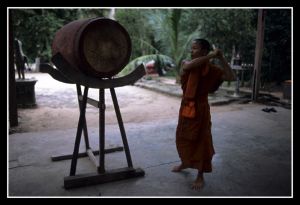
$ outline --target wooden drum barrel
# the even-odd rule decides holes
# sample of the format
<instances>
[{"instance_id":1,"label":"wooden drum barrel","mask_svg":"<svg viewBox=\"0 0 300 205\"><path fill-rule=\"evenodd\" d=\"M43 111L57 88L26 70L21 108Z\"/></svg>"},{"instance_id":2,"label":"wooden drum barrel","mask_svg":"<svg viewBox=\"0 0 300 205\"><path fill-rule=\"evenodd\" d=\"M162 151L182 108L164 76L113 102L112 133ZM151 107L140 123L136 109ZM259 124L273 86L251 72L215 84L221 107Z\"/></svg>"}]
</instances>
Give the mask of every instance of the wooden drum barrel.
<instances>
[{"instance_id":1,"label":"wooden drum barrel","mask_svg":"<svg viewBox=\"0 0 300 205\"><path fill-rule=\"evenodd\" d=\"M59 51L65 59L75 68L89 76L104 78L108 78L118 73L126 66L129 61L131 53L131 41L129 35L123 26L122 26L117 22L111 19L101 17L101 18L86 19L73 21L62 27L55 35L52 45L52 54L54 55Z\"/></svg>"}]
</instances>

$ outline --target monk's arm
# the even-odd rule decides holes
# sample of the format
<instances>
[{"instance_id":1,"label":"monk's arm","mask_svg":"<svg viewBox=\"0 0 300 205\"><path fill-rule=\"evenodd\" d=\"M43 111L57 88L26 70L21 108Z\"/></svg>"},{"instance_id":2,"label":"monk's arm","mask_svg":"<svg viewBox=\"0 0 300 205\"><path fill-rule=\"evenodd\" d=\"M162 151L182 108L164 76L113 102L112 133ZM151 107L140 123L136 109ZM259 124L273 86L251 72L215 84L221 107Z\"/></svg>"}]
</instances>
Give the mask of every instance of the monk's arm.
<instances>
[{"instance_id":1,"label":"monk's arm","mask_svg":"<svg viewBox=\"0 0 300 205\"><path fill-rule=\"evenodd\" d=\"M224 69L224 73L222 77L223 80L226 81L231 81L235 80L235 75L231 67L226 60L221 52L220 52L218 56L219 59L221 64Z\"/></svg>"},{"instance_id":2,"label":"monk's arm","mask_svg":"<svg viewBox=\"0 0 300 205\"><path fill-rule=\"evenodd\" d=\"M182 70L184 71L194 69L194 68L198 68L205 63L207 63L210 59L215 58L217 53L215 52L213 52L209 54L208 55L196 58L190 61L185 61L182 65Z\"/></svg>"}]
</instances>

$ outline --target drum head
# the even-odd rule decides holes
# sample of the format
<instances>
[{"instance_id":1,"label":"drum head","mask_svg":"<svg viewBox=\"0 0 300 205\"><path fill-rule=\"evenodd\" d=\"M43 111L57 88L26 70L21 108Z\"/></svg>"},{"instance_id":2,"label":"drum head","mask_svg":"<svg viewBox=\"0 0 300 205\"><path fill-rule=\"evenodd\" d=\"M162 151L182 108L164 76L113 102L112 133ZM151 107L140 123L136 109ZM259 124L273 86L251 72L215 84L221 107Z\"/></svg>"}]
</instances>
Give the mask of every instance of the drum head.
<instances>
[{"instance_id":1,"label":"drum head","mask_svg":"<svg viewBox=\"0 0 300 205\"><path fill-rule=\"evenodd\" d=\"M81 41L81 47L83 54L84 59L89 66L89 71L97 75L108 77L115 75L119 72L126 66L129 61L130 56L131 52L131 43L130 38L126 30L118 23L110 19L95 19L88 24L85 29L82 36Z\"/></svg>"}]
</instances>

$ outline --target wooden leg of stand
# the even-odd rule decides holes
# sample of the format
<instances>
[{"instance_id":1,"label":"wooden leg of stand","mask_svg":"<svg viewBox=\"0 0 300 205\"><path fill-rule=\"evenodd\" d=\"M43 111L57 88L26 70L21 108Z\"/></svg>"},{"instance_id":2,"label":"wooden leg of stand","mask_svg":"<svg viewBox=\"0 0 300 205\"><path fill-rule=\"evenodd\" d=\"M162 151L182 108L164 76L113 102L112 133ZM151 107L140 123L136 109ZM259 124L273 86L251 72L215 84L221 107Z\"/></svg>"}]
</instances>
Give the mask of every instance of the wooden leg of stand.
<instances>
[{"instance_id":1,"label":"wooden leg of stand","mask_svg":"<svg viewBox=\"0 0 300 205\"><path fill-rule=\"evenodd\" d=\"M118 103L116 95L114 88L110 88L110 90L114 106L118 122L123 143L128 165L128 167L133 167L131 157L129 148L126 136L125 130L122 119Z\"/></svg>"},{"instance_id":2,"label":"wooden leg of stand","mask_svg":"<svg viewBox=\"0 0 300 205\"><path fill-rule=\"evenodd\" d=\"M86 118L84 116L83 129L85 142L86 148L86 150L90 149L89 141L88 136L87 126L86 122ZM76 84L77 91L77 95L78 99L79 109L81 109L82 104L82 100L79 99L79 96L82 96L81 88L79 84Z\"/></svg>"},{"instance_id":3,"label":"wooden leg of stand","mask_svg":"<svg viewBox=\"0 0 300 205\"><path fill-rule=\"evenodd\" d=\"M70 172L70 176L74 176L76 172L77 160L79 151L80 141L82 133L83 126L85 117L85 113L87 100L88 91L88 87L85 87L84 92L82 103L80 107L80 115L78 124L77 131L74 148L73 155L72 159Z\"/></svg>"},{"instance_id":4,"label":"wooden leg of stand","mask_svg":"<svg viewBox=\"0 0 300 205\"><path fill-rule=\"evenodd\" d=\"M105 158L104 154L105 144L105 93L103 88L100 88L99 91L99 104L100 102L99 111L99 138L100 136L99 145L99 150L100 154L99 159L99 163L100 165L98 171L100 173L104 173L105 171Z\"/></svg>"}]
</instances>

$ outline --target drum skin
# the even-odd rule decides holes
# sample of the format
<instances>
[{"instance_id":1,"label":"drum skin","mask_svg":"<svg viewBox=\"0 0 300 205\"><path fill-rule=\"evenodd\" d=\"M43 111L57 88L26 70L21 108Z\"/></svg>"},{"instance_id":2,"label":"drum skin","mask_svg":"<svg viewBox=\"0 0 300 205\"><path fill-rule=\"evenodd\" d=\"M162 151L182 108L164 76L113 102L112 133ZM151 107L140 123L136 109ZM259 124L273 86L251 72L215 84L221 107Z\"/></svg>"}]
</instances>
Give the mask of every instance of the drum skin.
<instances>
[{"instance_id":1,"label":"drum skin","mask_svg":"<svg viewBox=\"0 0 300 205\"><path fill-rule=\"evenodd\" d=\"M89 76L104 78L109 78L117 74L126 66L129 61L131 53L131 40L128 33L123 26L114 20L102 17L97 18L76 20L69 23L64 26L56 32L52 45L52 55L54 55L58 52L77 70ZM62 67L57 69L63 69Z\"/></svg>"}]
</instances>

